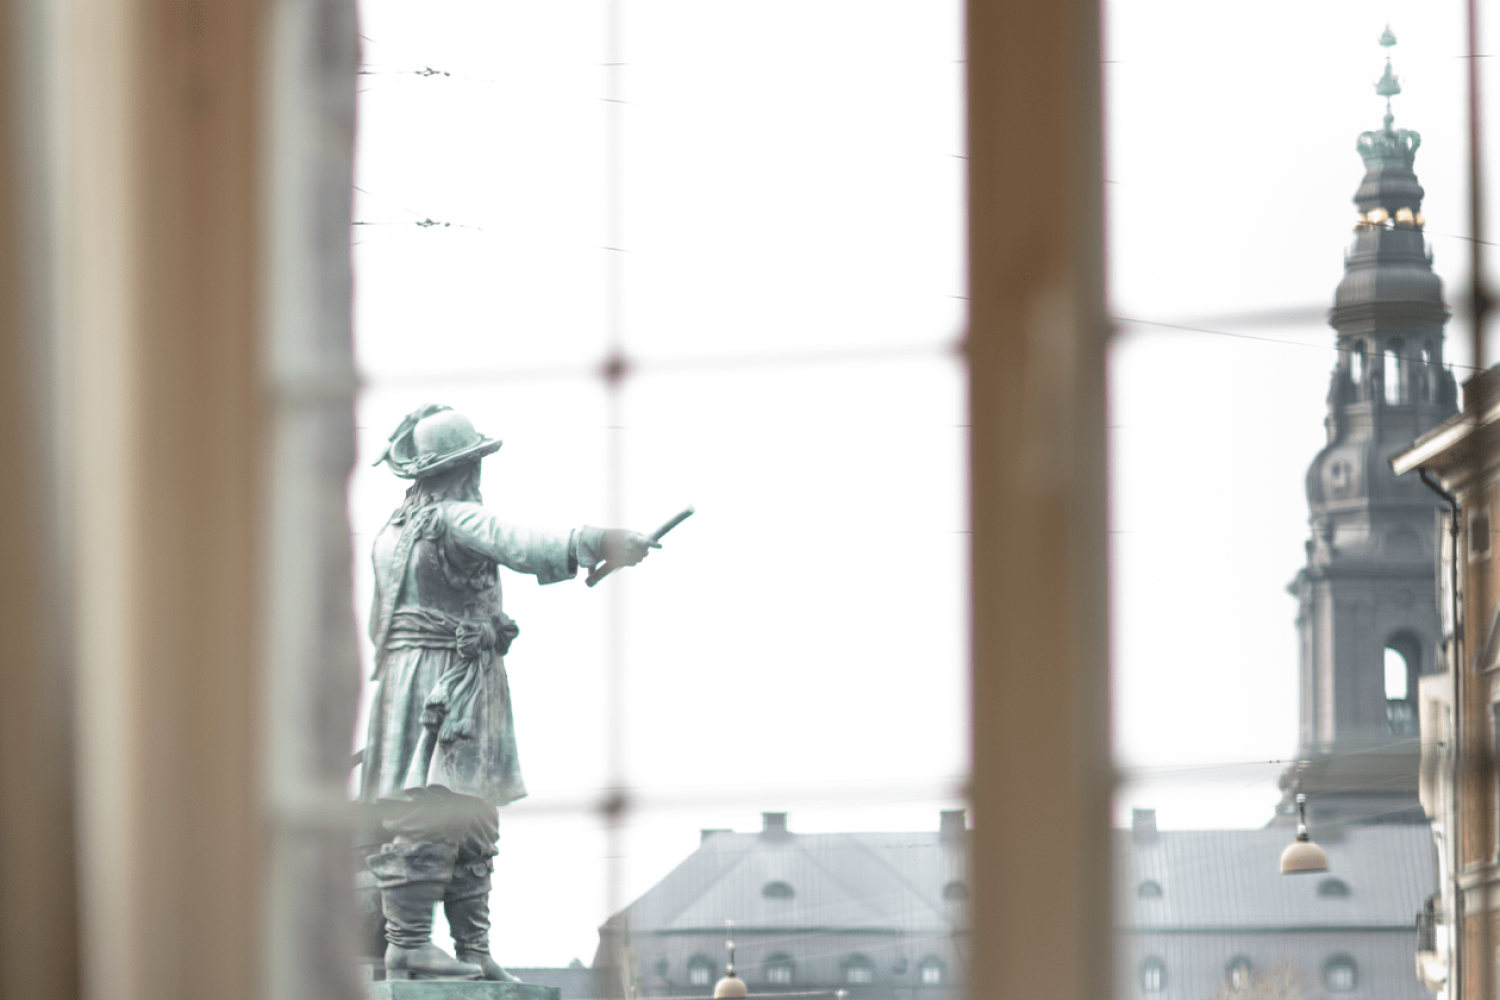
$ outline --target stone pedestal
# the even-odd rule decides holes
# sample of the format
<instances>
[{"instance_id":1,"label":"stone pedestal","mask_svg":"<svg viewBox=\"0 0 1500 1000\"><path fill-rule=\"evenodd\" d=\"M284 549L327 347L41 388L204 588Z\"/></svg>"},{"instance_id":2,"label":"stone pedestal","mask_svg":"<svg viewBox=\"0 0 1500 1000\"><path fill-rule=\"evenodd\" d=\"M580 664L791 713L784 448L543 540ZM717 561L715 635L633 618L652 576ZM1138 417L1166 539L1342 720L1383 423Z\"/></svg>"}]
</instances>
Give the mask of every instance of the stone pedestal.
<instances>
[{"instance_id":1,"label":"stone pedestal","mask_svg":"<svg viewBox=\"0 0 1500 1000\"><path fill-rule=\"evenodd\" d=\"M532 984L483 981L406 980L402 981L380 981L369 984L369 1000L560 1000L560 989Z\"/></svg>"}]
</instances>

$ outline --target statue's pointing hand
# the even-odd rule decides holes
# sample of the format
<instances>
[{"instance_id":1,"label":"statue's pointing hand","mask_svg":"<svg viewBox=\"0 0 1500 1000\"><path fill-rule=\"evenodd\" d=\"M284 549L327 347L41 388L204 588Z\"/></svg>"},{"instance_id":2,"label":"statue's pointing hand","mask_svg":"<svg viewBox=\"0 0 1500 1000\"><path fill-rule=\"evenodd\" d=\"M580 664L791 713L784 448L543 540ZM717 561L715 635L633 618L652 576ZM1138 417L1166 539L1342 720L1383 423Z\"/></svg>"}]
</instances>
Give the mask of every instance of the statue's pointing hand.
<instances>
[{"instance_id":1,"label":"statue's pointing hand","mask_svg":"<svg viewBox=\"0 0 1500 1000\"><path fill-rule=\"evenodd\" d=\"M606 529L601 554L604 562L619 566L632 566L641 562L652 549L660 549L662 545L644 534L626 529Z\"/></svg>"},{"instance_id":2,"label":"statue's pointing hand","mask_svg":"<svg viewBox=\"0 0 1500 1000\"><path fill-rule=\"evenodd\" d=\"M649 536L623 529L602 530L595 528L585 528L579 551L580 560L589 565L584 553L603 556L602 560L593 565L586 581L588 586L593 587L620 567L635 565L645 558L651 548L660 548L660 539L677 525L694 513L694 508L689 505Z\"/></svg>"}]
</instances>

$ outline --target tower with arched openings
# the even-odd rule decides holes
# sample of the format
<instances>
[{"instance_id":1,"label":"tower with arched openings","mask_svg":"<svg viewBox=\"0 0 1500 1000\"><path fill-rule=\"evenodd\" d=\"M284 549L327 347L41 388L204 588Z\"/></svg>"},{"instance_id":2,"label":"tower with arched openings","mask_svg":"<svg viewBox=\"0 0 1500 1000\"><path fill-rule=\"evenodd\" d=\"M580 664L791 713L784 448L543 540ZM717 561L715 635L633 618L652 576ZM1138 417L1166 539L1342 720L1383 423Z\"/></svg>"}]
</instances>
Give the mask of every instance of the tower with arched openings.
<instances>
[{"instance_id":1,"label":"tower with arched openings","mask_svg":"<svg viewBox=\"0 0 1500 1000\"><path fill-rule=\"evenodd\" d=\"M1388 64L1376 92L1388 99L1383 128L1361 134L1357 147L1367 170L1354 198L1359 214L1330 317L1339 350L1328 393L1327 442L1306 473L1312 535L1306 544L1306 562L1289 589L1299 599L1300 675L1300 756L1308 763L1298 776L1316 823L1422 822L1418 799L1417 678L1439 670L1441 628L1435 595L1435 495L1415 476L1396 477L1388 459L1457 411L1454 379L1443 363L1446 306L1423 231L1422 190L1413 168L1421 136L1395 127L1389 99L1401 89Z\"/></svg>"}]
</instances>

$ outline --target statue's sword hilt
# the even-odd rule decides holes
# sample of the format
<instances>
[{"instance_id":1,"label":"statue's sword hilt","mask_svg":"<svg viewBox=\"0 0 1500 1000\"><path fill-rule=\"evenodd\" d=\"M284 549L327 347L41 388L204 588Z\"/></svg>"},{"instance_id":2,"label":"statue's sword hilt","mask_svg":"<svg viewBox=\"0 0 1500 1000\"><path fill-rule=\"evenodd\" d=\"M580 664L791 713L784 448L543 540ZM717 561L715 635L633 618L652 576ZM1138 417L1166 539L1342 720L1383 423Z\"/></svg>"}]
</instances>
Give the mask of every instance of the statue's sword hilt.
<instances>
[{"instance_id":1,"label":"statue's sword hilt","mask_svg":"<svg viewBox=\"0 0 1500 1000\"><path fill-rule=\"evenodd\" d=\"M683 521L695 513L695 507L689 505L655 531L649 537L653 543L658 542L669 532ZM606 561L593 568L585 581L588 587L593 587L620 567L614 563Z\"/></svg>"}]
</instances>

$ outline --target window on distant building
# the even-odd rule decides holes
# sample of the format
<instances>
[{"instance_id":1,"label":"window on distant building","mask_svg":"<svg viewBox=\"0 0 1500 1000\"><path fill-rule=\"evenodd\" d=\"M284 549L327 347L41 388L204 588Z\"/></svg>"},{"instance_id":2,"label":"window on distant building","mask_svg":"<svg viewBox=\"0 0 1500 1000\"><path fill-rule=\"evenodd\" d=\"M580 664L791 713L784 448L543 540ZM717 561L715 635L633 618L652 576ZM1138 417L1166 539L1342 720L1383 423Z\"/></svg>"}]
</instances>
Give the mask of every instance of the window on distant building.
<instances>
[{"instance_id":1,"label":"window on distant building","mask_svg":"<svg viewBox=\"0 0 1500 1000\"><path fill-rule=\"evenodd\" d=\"M1404 655L1399 650L1387 646L1384 650L1384 671L1386 695L1388 700L1406 700L1409 692L1408 675L1408 664Z\"/></svg>"},{"instance_id":2,"label":"window on distant building","mask_svg":"<svg viewBox=\"0 0 1500 1000\"><path fill-rule=\"evenodd\" d=\"M1353 959L1345 955L1339 955L1329 960L1325 966L1324 973L1325 988L1333 992L1345 992L1352 991L1356 984L1356 967Z\"/></svg>"},{"instance_id":3,"label":"window on distant building","mask_svg":"<svg viewBox=\"0 0 1500 1000\"><path fill-rule=\"evenodd\" d=\"M1163 894L1163 890L1159 883L1153 880L1147 880L1140 883L1137 888L1136 893L1139 898L1160 898Z\"/></svg>"},{"instance_id":4,"label":"window on distant building","mask_svg":"<svg viewBox=\"0 0 1500 1000\"><path fill-rule=\"evenodd\" d=\"M1152 957L1144 961L1141 968L1141 985L1144 992L1160 992L1164 990L1166 977L1164 963L1160 958Z\"/></svg>"},{"instance_id":5,"label":"window on distant building","mask_svg":"<svg viewBox=\"0 0 1500 1000\"><path fill-rule=\"evenodd\" d=\"M777 952L766 958L764 979L766 983L782 985L794 983L794 962L790 955L782 952Z\"/></svg>"},{"instance_id":6,"label":"window on distant building","mask_svg":"<svg viewBox=\"0 0 1500 1000\"><path fill-rule=\"evenodd\" d=\"M793 887L789 883L782 881L774 881L764 884L761 895L768 899L792 899L795 894Z\"/></svg>"},{"instance_id":7,"label":"window on distant building","mask_svg":"<svg viewBox=\"0 0 1500 1000\"><path fill-rule=\"evenodd\" d=\"M710 959L701 955L695 955L688 962L688 983L697 986L705 986L711 983L717 970L716 964Z\"/></svg>"},{"instance_id":8,"label":"window on distant building","mask_svg":"<svg viewBox=\"0 0 1500 1000\"><path fill-rule=\"evenodd\" d=\"M966 885L961 881L951 881L945 885L943 892L943 899L951 901L957 901L966 900L969 894Z\"/></svg>"},{"instance_id":9,"label":"window on distant building","mask_svg":"<svg viewBox=\"0 0 1500 1000\"><path fill-rule=\"evenodd\" d=\"M1396 339L1388 342L1384 355L1384 377L1385 401L1389 404L1399 404L1406 401L1405 385L1405 372L1404 341Z\"/></svg>"},{"instance_id":10,"label":"window on distant building","mask_svg":"<svg viewBox=\"0 0 1500 1000\"><path fill-rule=\"evenodd\" d=\"M870 983L874 981L874 967L869 958L863 955L856 954L846 960L844 968L844 979L846 983Z\"/></svg>"},{"instance_id":11,"label":"window on distant building","mask_svg":"<svg viewBox=\"0 0 1500 1000\"><path fill-rule=\"evenodd\" d=\"M924 985L934 985L946 982L947 978L945 964L936 956L928 956L922 960L918 967L918 980Z\"/></svg>"},{"instance_id":12,"label":"window on distant building","mask_svg":"<svg viewBox=\"0 0 1500 1000\"><path fill-rule=\"evenodd\" d=\"M1347 883L1337 878L1325 878L1318 883L1317 892L1319 896L1324 897L1346 898L1350 896L1351 890Z\"/></svg>"},{"instance_id":13,"label":"window on distant building","mask_svg":"<svg viewBox=\"0 0 1500 1000\"><path fill-rule=\"evenodd\" d=\"M1247 956L1236 956L1227 964L1227 979L1231 987L1235 989L1243 989L1249 987L1252 964Z\"/></svg>"},{"instance_id":14,"label":"window on distant building","mask_svg":"<svg viewBox=\"0 0 1500 1000\"><path fill-rule=\"evenodd\" d=\"M1387 704L1388 729L1392 735L1415 736L1418 730L1417 720L1416 681L1421 672L1422 645L1413 633L1402 631L1387 639L1383 651L1383 667Z\"/></svg>"},{"instance_id":15,"label":"window on distant building","mask_svg":"<svg viewBox=\"0 0 1500 1000\"><path fill-rule=\"evenodd\" d=\"M1356 388L1356 398L1361 398L1363 394L1363 385L1365 378L1365 344L1362 340L1355 344L1353 349L1350 353L1350 380Z\"/></svg>"},{"instance_id":16,"label":"window on distant building","mask_svg":"<svg viewBox=\"0 0 1500 1000\"><path fill-rule=\"evenodd\" d=\"M1469 548L1470 556L1475 558L1488 555L1491 547L1491 533L1490 520L1487 508L1479 508L1470 512L1468 521L1469 529Z\"/></svg>"}]
</instances>

